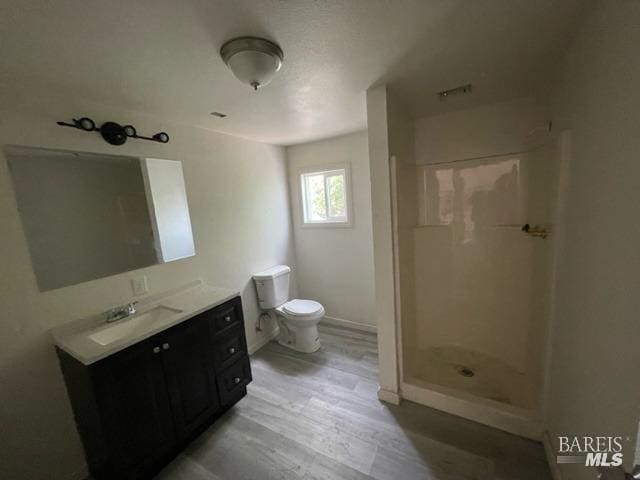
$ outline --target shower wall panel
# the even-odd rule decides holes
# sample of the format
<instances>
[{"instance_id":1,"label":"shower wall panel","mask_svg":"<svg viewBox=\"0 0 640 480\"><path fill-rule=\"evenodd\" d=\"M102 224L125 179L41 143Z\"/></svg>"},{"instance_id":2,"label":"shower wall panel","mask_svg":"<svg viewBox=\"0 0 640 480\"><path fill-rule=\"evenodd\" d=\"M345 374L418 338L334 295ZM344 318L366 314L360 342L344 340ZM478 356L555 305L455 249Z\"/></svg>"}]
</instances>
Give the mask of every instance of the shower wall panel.
<instances>
[{"instance_id":1,"label":"shower wall panel","mask_svg":"<svg viewBox=\"0 0 640 480\"><path fill-rule=\"evenodd\" d=\"M451 346L498 360L518 372L536 378L540 377L548 300L550 249L550 240L528 236L521 228L526 223L550 227L555 180L553 157L544 149L535 152L479 159L417 166L418 225L413 230L415 310L414 328L407 328L405 338L410 337L414 343L413 368L419 372L421 361L427 361L427 351L435 347Z\"/></svg>"}]
</instances>

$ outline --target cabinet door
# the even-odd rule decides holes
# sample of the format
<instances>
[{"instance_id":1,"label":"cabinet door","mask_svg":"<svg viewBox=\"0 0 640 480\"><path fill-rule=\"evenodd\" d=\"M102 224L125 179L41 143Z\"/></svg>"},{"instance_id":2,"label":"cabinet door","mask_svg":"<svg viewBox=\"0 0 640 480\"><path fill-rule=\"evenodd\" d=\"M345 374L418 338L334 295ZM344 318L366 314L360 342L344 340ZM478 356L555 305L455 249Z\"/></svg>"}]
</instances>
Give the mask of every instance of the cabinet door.
<instances>
[{"instance_id":1,"label":"cabinet door","mask_svg":"<svg viewBox=\"0 0 640 480\"><path fill-rule=\"evenodd\" d=\"M107 438L109 454L109 469L122 478L128 478L123 472L143 471L176 446L176 439L167 387L159 348L150 338L95 364L94 371L96 397L101 405L103 427Z\"/></svg>"},{"instance_id":2,"label":"cabinet door","mask_svg":"<svg viewBox=\"0 0 640 480\"><path fill-rule=\"evenodd\" d=\"M165 369L178 437L182 439L186 438L219 409L219 403L213 365L213 355L207 320L205 316L198 316L179 325L167 331L161 344L163 361Z\"/></svg>"}]
</instances>

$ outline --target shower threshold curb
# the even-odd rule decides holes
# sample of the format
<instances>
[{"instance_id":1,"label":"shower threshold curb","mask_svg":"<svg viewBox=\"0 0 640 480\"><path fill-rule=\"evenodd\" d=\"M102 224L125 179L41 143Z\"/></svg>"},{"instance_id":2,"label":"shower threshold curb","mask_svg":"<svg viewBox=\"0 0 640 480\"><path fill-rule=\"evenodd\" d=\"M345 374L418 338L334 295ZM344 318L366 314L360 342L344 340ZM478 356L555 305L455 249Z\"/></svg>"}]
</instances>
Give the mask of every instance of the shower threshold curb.
<instances>
[{"instance_id":1,"label":"shower threshold curb","mask_svg":"<svg viewBox=\"0 0 640 480\"><path fill-rule=\"evenodd\" d=\"M531 412L521 408L510 406L502 406L496 402L458 393L448 392L443 388L433 385L426 386L426 382L421 382L425 386L418 386L405 381L401 387L401 398L433 408L523 437L541 442L544 428L541 421L536 417L535 412Z\"/></svg>"}]
</instances>

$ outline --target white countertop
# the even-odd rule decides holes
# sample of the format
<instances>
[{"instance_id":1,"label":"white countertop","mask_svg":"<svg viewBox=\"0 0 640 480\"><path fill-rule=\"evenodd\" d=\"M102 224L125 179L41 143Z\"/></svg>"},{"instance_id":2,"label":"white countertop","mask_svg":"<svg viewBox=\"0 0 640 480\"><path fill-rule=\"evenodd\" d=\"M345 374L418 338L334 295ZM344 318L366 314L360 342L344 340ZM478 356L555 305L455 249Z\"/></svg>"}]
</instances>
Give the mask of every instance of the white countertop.
<instances>
[{"instance_id":1,"label":"white countertop","mask_svg":"<svg viewBox=\"0 0 640 480\"><path fill-rule=\"evenodd\" d=\"M209 286L198 281L184 287L162 295L155 296L139 302L136 315L110 323L106 323L104 314L95 315L91 317L73 321L55 328L51 331L55 344L60 348L84 364L89 365L95 362L182 322L211 308L221 304L239 295L237 291ZM90 339L89 335L134 318L159 306L167 307L178 311L165 316L159 321L151 322L147 325L143 324L138 327L129 335L107 345L102 345Z\"/></svg>"}]
</instances>

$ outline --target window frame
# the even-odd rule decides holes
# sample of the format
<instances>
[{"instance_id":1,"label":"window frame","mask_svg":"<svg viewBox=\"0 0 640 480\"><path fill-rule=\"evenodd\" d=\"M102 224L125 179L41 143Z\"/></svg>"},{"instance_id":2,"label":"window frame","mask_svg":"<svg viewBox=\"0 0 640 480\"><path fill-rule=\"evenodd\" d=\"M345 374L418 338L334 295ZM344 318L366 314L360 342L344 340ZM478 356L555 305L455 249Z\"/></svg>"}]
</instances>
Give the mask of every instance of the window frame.
<instances>
[{"instance_id":1,"label":"window frame","mask_svg":"<svg viewBox=\"0 0 640 480\"><path fill-rule=\"evenodd\" d=\"M350 164L346 163L344 164L331 164L311 166L298 169L298 196L300 207L300 225L304 228L349 228L353 226L352 194L351 183ZM344 171L345 185L345 213L346 221L336 221L332 220L322 221L307 221L306 216L307 206L307 193L305 183L305 176L313 174L325 174L340 170ZM325 205L329 208L327 196L327 176L324 176Z\"/></svg>"}]
</instances>

